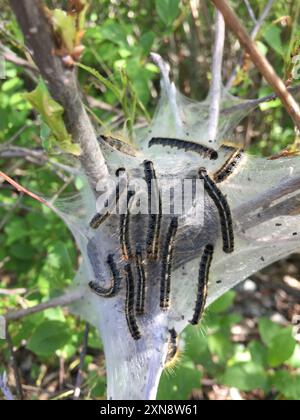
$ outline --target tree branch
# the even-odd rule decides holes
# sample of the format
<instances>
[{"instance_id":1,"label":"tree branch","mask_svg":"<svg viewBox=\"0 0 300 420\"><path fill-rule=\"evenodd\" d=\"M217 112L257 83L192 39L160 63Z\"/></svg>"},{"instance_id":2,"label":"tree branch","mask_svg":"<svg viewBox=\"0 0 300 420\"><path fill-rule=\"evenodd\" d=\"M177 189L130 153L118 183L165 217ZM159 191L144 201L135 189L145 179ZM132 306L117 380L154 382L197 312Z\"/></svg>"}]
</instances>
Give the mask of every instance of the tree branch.
<instances>
[{"instance_id":1,"label":"tree branch","mask_svg":"<svg viewBox=\"0 0 300 420\"><path fill-rule=\"evenodd\" d=\"M251 39L242 25L239 19L226 0L212 0L217 9L221 11L228 26L237 37L249 55L252 61L276 93L281 100L288 113L289 113L297 128L300 129L300 107L287 89L283 81L279 78L271 65L268 61L260 52L256 45Z\"/></svg>"},{"instance_id":2,"label":"tree branch","mask_svg":"<svg viewBox=\"0 0 300 420\"><path fill-rule=\"evenodd\" d=\"M53 98L62 105L65 111L65 119L66 125L75 142L80 144L82 152L80 159L91 186L95 191L98 180L105 179L108 175L108 171L104 158L97 140L95 131L85 110L80 91L79 90L75 70L65 68L61 58L55 55L55 44L53 38L52 29L48 20L45 15L43 4L40 0L9 0L11 7L16 15L18 21L25 37L25 42L30 51L34 61L46 83Z\"/></svg>"},{"instance_id":3,"label":"tree branch","mask_svg":"<svg viewBox=\"0 0 300 420\"><path fill-rule=\"evenodd\" d=\"M62 306L62 307L67 306L79 300L83 297L83 292L80 290L74 290L76 291L69 292L59 297L50 300L44 303L35 306L31 308L21 310L7 313L4 317L7 322L12 321L18 320L25 317L45 310L51 308Z\"/></svg>"}]
</instances>

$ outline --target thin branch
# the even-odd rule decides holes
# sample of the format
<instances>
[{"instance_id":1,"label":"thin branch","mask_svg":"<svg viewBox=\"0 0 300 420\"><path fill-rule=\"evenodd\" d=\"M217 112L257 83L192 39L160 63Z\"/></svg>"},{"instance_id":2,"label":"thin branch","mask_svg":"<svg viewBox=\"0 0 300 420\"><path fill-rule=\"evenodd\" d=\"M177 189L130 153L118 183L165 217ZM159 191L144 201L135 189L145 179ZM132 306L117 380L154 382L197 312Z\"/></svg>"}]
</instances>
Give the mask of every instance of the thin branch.
<instances>
[{"instance_id":1,"label":"thin branch","mask_svg":"<svg viewBox=\"0 0 300 420\"><path fill-rule=\"evenodd\" d=\"M55 44L53 38L53 30L46 16L43 3L39 0L10 0L10 4L16 16L24 35L26 44L32 55L33 59L46 83L53 98L61 104L65 111L65 120L67 127L75 142L80 144L82 152L80 159L91 186L95 191L98 181L105 180L108 176L108 170L104 158L97 140L96 133L86 112L79 89L75 69L69 69L64 66L62 59L55 54Z\"/></svg>"},{"instance_id":2,"label":"thin branch","mask_svg":"<svg viewBox=\"0 0 300 420\"><path fill-rule=\"evenodd\" d=\"M79 300L83 297L83 292L80 290L74 290L76 291L69 292L59 297L50 300L44 303L35 306L31 308L21 310L8 313L4 316L7 322L12 321L18 320L33 314L44 311L44 310L56 307L62 307L67 306Z\"/></svg>"},{"instance_id":3,"label":"thin branch","mask_svg":"<svg viewBox=\"0 0 300 420\"><path fill-rule=\"evenodd\" d=\"M261 28L271 9L275 0L269 0L261 15L254 26L252 30L250 35L252 40L255 40ZM229 89L231 88L234 81L236 77L238 69L242 66L243 62L243 53L241 53L239 57L237 66L235 68L230 76L226 85L226 88Z\"/></svg>"},{"instance_id":4,"label":"thin branch","mask_svg":"<svg viewBox=\"0 0 300 420\"><path fill-rule=\"evenodd\" d=\"M0 295L13 296L18 295L22 295L27 293L27 289L23 288L19 288L21 289L0 289Z\"/></svg>"},{"instance_id":5,"label":"thin branch","mask_svg":"<svg viewBox=\"0 0 300 420\"><path fill-rule=\"evenodd\" d=\"M300 129L300 107L293 97L288 91L283 81L279 78L271 65L268 61L260 52L255 43L251 39L242 25L239 19L226 0L212 0L217 9L221 11L228 26L235 34L248 53L251 59L281 100L288 113L289 113L297 128Z\"/></svg>"},{"instance_id":6,"label":"thin branch","mask_svg":"<svg viewBox=\"0 0 300 420\"><path fill-rule=\"evenodd\" d=\"M250 0L244 0L245 5L249 14L249 15L254 23L255 24L257 24L257 20L253 9L249 1Z\"/></svg>"},{"instance_id":7,"label":"thin branch","mask_svg":"<svg viewBox=\"0 0 300 420\"><path fill-rule=\"evenodd\" d=\"M12 341L11 337L8 330L8 326L7 324L6 335L6 339L10 353L11 360L13 369L16 386L17 395L19 400L24 400L24 395L22 387L21 378L20 376L18 364L16 359L15 352Z\"/></svg>"},{"instance_id":8,"label":"thin branch","mask_svg":"<svg viewBox=\"0 0 300 420\"><path fill-rule=\"evenodd\" d=\"M1 171L0 172L0 177L1 177L15 188L18 192L23 193L29 196L35 200L51 208L51 207L47 201L33 193L23 187L7 175Z\"/></svg>"},{"instance_id":9,"label":"thin branch","mask_svg":"<svg viewBox=\"0 0 300 420\"><path fill-rule=\"evenodd\" d=\"M82 376L84 367L84 363L87 351L88 345L88 341L90 329L90 327L89 323L86 323L85 328L83 343L80 353L80 362L78 367L78 371L74 392L73 400L77 400L79 399L81 394Z\"/></svg>"},{"instance_id":10,"label":"thin branch","mask_svg":"<svg viewBox=\"0 0 300 420\"><path fill-rule=\"evenodd\" d=\"M215 141L217 137L218 131L219 120L220 112L220 107L222 92L222 69L224 49L225 37L225 22L223 16L218 10L216 13L215 26L215 41L213 54L212 67L212 81L210 93L211 100L210 107L210 112L208 132L208 139Z\"/></svg>"},{"instance_id":11,"label":"thin branch","mask_svg":"<svg viewBox=\"0 0 300 420\"><path fill-rule=\"evenodd\" d=\"M251 110L263 103L269 102L278 99L277 95L274 93L258 99L249 100L245 100L238 104L228 108L224 108L221 112L222 115L229 115L235 112L240 111L244 111ZM294 94L297 94L300 90L300 85L296 85L296 86L288 88L288 91Z\"/></svg>"}]
</instances>

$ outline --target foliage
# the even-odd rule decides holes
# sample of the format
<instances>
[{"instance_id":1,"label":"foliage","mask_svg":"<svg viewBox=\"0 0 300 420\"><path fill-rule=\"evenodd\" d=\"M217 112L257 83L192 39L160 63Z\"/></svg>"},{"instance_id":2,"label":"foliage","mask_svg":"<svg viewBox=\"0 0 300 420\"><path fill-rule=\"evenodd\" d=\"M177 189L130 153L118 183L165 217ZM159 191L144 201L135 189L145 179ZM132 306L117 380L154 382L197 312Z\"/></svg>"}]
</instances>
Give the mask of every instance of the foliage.
<instances>
[{"instance_id":1,"label":"foliage","mask_svg":"<svg viewBox=\"0 0 300 420\"><path fill-rule=\"evenodd\" d=\"M87 13L87 28L82 42L86 47L78 70L80 82L95 124L105 128L123 128L130 133L134 124L144 125L148 117L154 111L158 88L158 70L149 60L149 51L157 51L172 62L174 77L183 92L194 99L203 99L208 91L212 37L213 9L201 0L199 19L188 0L162 0L94 1ZM241 316L235 314L235 293L231 291L209 309L201 330L188 328L181 337L185 350L174 372L165 372L160 385L159 398L172 399L187 399L193 390L205 389L207 381L248 393L259 388L263 398L300 399L300 346L296 342L291 328L279 326L266 318L258 319L257 338L241 344L232 342L232 329L244 321ZM0 309L2 313L15 308L34 305L57 295L71 282L78 263L77 252L67 229L50 211L0 185L0 288L7 289L26 288L25 295L0 296ZM29 371L26 371L26 382L43 387L43 366L49 372L58 370L60 361L64 360L69 377L73 380L78 364L78 350L83 338L83 324L61 309L52 309L11 324L10 329L14 344L22 356L30 358ZM40 135L40 123L29 102L33 103L57 140L65 140L65 146L73 148L62 124L61 111L54 102L47 100L47 107L51 106L50 118L55 113L55 121L49 119L44 106L45 98L40 86L34 94L25 96L24 92L33 91L36 87L25 69L6 62L6 79L0 82L0 150L10 141L21 147L34 148L44 145ZM299 40L299 26L293 18L299 16L299 3L277 0L258 35L259 46L273 63L280 76L287 78L291 68L291 53ZM245 135L253 153L262 154L276 153L294 142L295 138L291 122L278 101L263 104L260 112L255 113L244 121L239 128ZM1 169L11 174L31 191L41 191L50 198L64 185L65 192L72 192L77 187L70 183L66 174L49 164L38 166L23 159L11 160L0 159ZM92 329L89 340L89 352L85 362L85 379L84 386L86 398L105 398L104 358L101 343ZM231 92L243 98L263 96L271 92L258 73L245 57ZM7 7L3 7L1 21L5 29L0 29L1 41L20 56L26 57L21 34ZM236 62L233 37L229 35L223 77L227 80ZM252 25L245 7L235 0L232 3L249 31ZM0 340L0 365L6 367L9 358L6 343ZM255 0L251 2L258 17L266 2ZM69 35L63 33L64 44L68 45ZM48 1L48 7L64 3ZM291 18L284 21L283 16Z\"/></svg>"}]
</instances>

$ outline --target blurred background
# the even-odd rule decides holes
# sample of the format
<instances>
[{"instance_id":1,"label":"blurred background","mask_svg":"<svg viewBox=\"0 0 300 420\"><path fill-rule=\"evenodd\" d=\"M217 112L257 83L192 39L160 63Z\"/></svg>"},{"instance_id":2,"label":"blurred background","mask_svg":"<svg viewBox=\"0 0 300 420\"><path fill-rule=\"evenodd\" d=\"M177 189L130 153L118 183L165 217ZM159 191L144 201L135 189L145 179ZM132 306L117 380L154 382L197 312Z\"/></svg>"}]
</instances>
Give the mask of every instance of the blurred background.
<instances>
[{"instance_id":1,"label":"blurred background","mask_svg":"<svg viewBox=\"0 0 300 420\"><path fill-rule=\"evenodd\" d=\"M231 400L300 399L300 255L296 254L257 274L223 297L208 309L201 327L186 329L180 340L181 355L176 364L162 376L158 398L176 400L192 399ZM212 46L214 35L214 10L209 0L90 0L83 43L85 47L82 63L100 73L95 78L88 69L79 68L79 77L89 112L96 126L119 127L131 125L144 125L154 112L159 93L159 71L149 58L150 51L159 52L171 65L173 78L182 93L193 99L204 100L210 86ZM11 310L29 307L59 295L71 283L79 263L80 256L66 227L51 211L21 194L17 194L8 184L0 181L0 314ZM38 116L24 96L24 92L34 89L38 81L38 75L24 47L22 36L6 1L0 0L0 143L0 169L29 189L56 198L80 189L80 181L64 171L56 156L45 152L50 149ZM85 325L62 309L51 309L10 324L10 331L26 399L72 399ZM255 39L262 53L266 55L286 83L290 85L300 84L300 57L300 3L295 0L258 0L240 1L232 0L231 4ZM263 156L273 155L288 147L296 149L299 142L295 134L292 122L278 100L264 104L241 123L236 129L243 138L250 153ZM227 32L223 78L231 93L242 98L256 98L268 95L271 91L232 35ZM83 376L82 399L106 399L105 361L101 342L95 330L91 327ZM0 373L6 372L14 394L14 377L7 343L0 339ZM48 7L66 7L66 1L47 1Z\"/></svg>"}]
</instances>

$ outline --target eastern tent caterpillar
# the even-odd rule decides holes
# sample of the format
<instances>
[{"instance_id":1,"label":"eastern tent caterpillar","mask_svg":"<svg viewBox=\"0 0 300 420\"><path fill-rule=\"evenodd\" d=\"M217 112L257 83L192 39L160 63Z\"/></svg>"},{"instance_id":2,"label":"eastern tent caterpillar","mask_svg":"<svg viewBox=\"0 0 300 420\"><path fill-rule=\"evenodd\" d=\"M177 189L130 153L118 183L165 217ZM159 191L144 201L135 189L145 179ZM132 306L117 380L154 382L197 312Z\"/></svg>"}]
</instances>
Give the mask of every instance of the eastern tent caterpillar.
<instances>
[{"instance_id":1,"label":"eastern tent caterpillar","mask_svg":"<svg viewBox=\"0 0 300 420\"><path fill-rule=\"evenodd\" d=\"M126 213L121 215L120 218L120 241L122 254L123 258L127 261L132 257L132 253L130 241L130 209L131 201L135 194L136 193L132 191L128 191L127 198L127 204Z\"/></svg>"},{"instance_id":2,"label":"eastern tent caterpillar","mask_svg":"<svg viewBox=\"0 0 300 420\"><path fill-rule=\"evenodd\" d=\"M121 276L116 264L114 260L114 255L110 254L108 257L107 261L108 267L109 265L113 277L110 288L105 288L101 287L98 283L94 282L90 282L89 285L90 289L98 296L105 298L111 298L116 296L120 290L121 278Z\"/></svg>"},{"instance_id":3,"label":"eastern tent caterpillar","mask_svg":"<svg viewBox=\"0 0 300 420\"><path fill-rule=\"evenodd\" d=\"M162 207L161 194L159 188L155 170L152 162L145 160L144 163L145 179L147 184L148 192L148 204L149 222L147 238L147 253L150 258L157 260L159 251L159 243L161 226L162 212ZM154 213L152 212L153 208L153 204L155 204L155 208Z\"/></svg>"},{"instance_id":4,"label":"eastern tent caterpillar","mask_svg":"<svg viewBox=\"0 0 300 420\"><path fill-rule=\"evenodd\" d=\"M212 261L214 251L214 247L211 245L207 245L204 250L201 261L200 265L198 283L197 299L196 302L193 317L191 321L188 322L193 325L197 325L200 321L203 315L207 299L208 289L209 273Z\"/></svg>"},{"instance_id":5,"label":"eastern tent caterpillar","mask_svg":"<svg viewBox=\"0 0 300 420\"><path fill-rule=\"evenodd\" d=\"M111 136L108 136L102 135L98 137L98 141L101 142L106 143L111 147L116 150L128 155L129 156L135 157L138 155L138 151L132 146L126 142Z\"/></svg>"},{"instance_id":6,"label":"eastern tent caterpillar","mask_svg":"<svg viewBox=\"0 0 300 420\"><path fill-rule=\"evenodd\" d=\"M218 183L224 182L233 172L237 167L241 161L243 156L243 150L241 149L237 149L233 151L233 152L221 168L217 171L215 173L213 177L215 182Z\"/></svg>"},{"instance_id":7,"label":"eastern tent caterpillar","mask_svg":"<svg viewBox=\"0 0 300 420\"><path fill-rule=\"evenodd\" d=\"M164 248L163 252L162 263L162 270L160 292L160 307L166 311L169 307L170 303L171 281L172 266L174 250L176 236L178 228L178 220L175 216L171 221L170 226L168 231Z\"/></svg>"},{"instance_id":8,"label":"eastern tent caterpillar","mask_svg":"<svg viewBox=\"0 0 300 420\"><path fill-rule=\"evenodd\" d=\"M119 181L116 186L116 189L110 196L106 201L105 204L106 211L102 213L97 213L93 218L90 223L90 227L95 230L99 228L107 219L110 216L112 208L115 206L118 206L121 190L121 185L122 181ZM125 168L121 168L116 171L116 175L119 179L121 173L125 172Z\"/></svg>"},{"instance_id":9,"label":"eastern tent caterpillar","mask_svg":"<svg viewBox=\"0 0 300 420\"><path fill-rule=\"evenodd\" d=\"M156 145L173 147L178 149L182 149L186 151L191 151L199 154L202 156L211 160L218 160L218 152L211 148L198 143L184 140L172 138L152 138L149 143L149 148Z\"/></svg>"},{"instance_id":10,"label":"eastern tent caterpillar","mask_svg":"<svg viewBox=\"0 0 300 420\"><path fill-rule=\"evenodd\" d=\"M136 252L136 265L138 277L137 278L137 292L136 307L136 311L137 315L143 315L145 312L145 304L146 282L146 277L145 268L143 260L142 250L140 246L138 246Z\"/></svg>"},{"instance_id":11,"label":"eastern tent caterpillar","mask_svg":"<svg viewBox=\"0 0 300 420\"><path fill-rule=\"evenodd\" d=\"M138 340L142 337L136 320L134 306L135 294L134 279L132 269L130 264L127 264L125 268L126 274L126 289L125 310L126 320L130 333L134 340Z\"/></svg>"},{"instance_id":12,"label":"eastern tent caterpillar","mask_svg":"<svg viewBox=\"0 0 300 420\"><path fill-rule=\"evenodd\" d=\"M170 335L168 345L168 350L165 362L165 367L167 368L173 365L175 359L178 353L178 335L175 329L174 328L170 330L169 331Z\"/></svg>"},{"instance_id":13,"label":"eastern tent caterpillar","mask_svg":"<svg viewBox=\"0 0 300 420\"><path fill-rule=\"evenodd\" d=\"M226 198L219 189L209 176L205 168L199 170L200 179L204 179L204 185L205 189L217 207L220 219L223 242L223 251L228 254L234 252L234 237L232 217L230 208Z\"/></svg>"}]
</instances>

